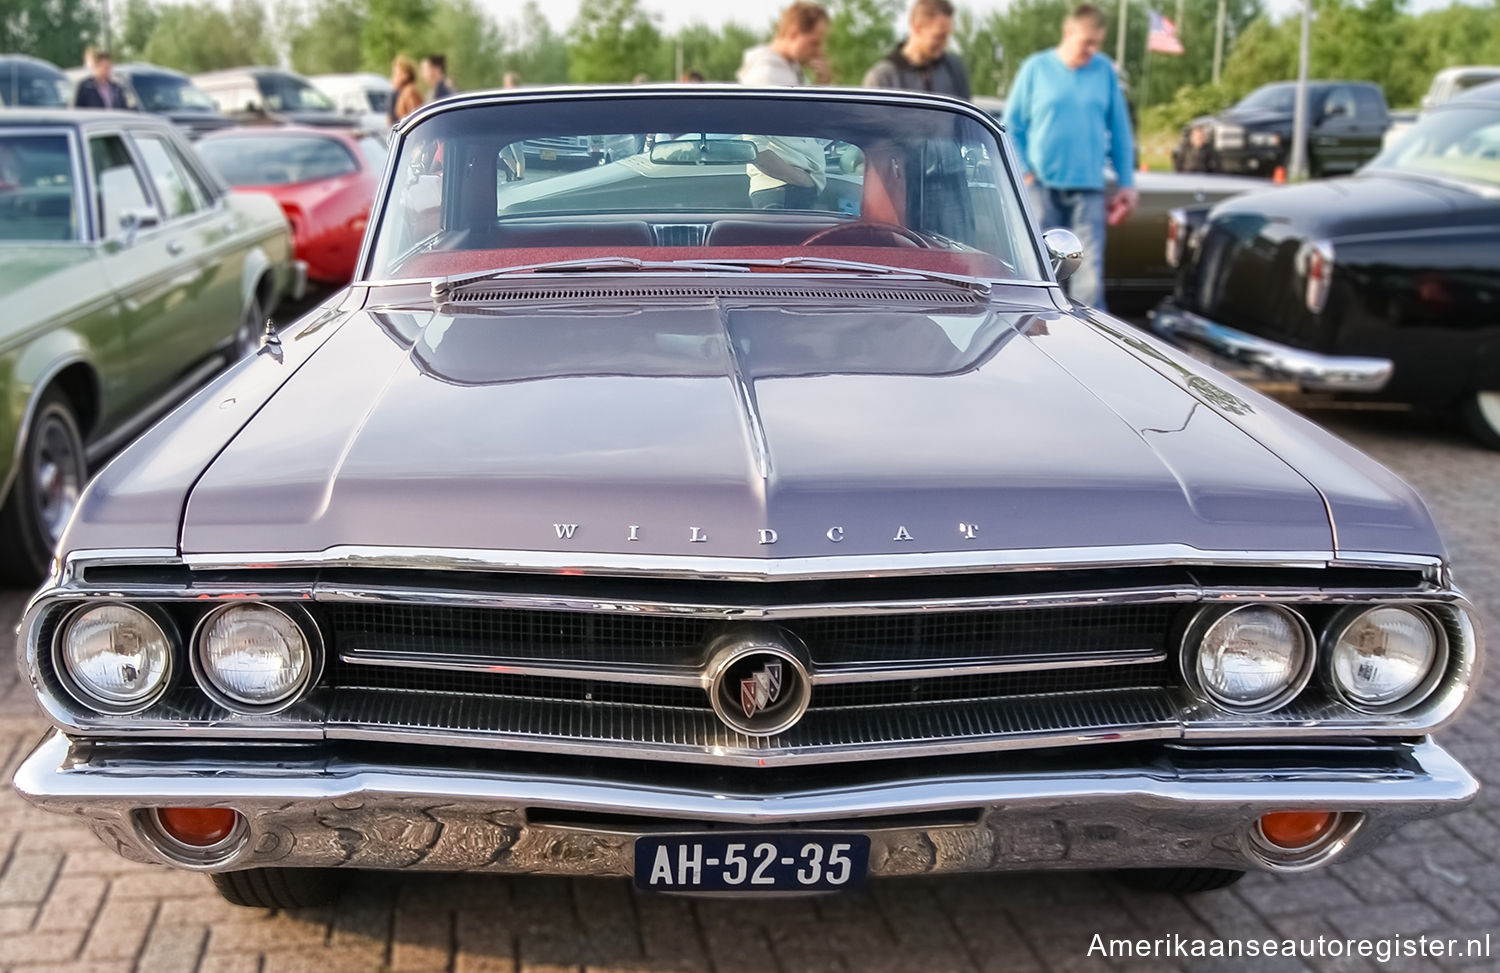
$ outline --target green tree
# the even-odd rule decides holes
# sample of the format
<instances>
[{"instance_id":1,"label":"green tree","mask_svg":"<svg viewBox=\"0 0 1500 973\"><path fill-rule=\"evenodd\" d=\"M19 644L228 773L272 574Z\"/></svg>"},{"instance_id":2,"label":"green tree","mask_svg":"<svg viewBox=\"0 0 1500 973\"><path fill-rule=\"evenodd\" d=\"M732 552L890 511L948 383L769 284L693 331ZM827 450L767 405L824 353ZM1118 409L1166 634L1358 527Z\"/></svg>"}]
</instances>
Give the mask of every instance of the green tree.
<instances>
[{"instance_id":1,"label":"green tree","mask_svg":"<svg viewBox=\"0 0 1500 973\"><path fill-rule=\"evenodd\" d=\"M149 0L127 0L121 8L117 27L111 42L113 55L122 62L140 60L160 19L159 9Z\"/></svg>"},{"instance_id":2,"label":"green tree","mask_svg":"<svg viewBox=\"0 0 1500 973\"><path fill-rule=\"evenodd\" d=\"M566 39L554 32L536 0L527 0L517 21L507 26L506 32L513 38L512 45L502 53L502 71L515 71L525 84L550 84L566 82L569 78L569 49Z\"/></svg>"},{"instance_id":3,"label":"green tree","mask_svg":"<svg viewBox=\"0 0 1500 973\"><path fill-rule=\"evenodd\" d=\"M834 0L828 7L831 16L826 48L833 70L833 82L840 85L859 85L868 69L893 48L897 40L895 23L903 8L902 0Z\"/></svg>"},{"instance_id":4,"label":"green tree","mask_svg":"<svg viewBox=\"0 0 1500 973\"><path fill-rule=\"evenodd\" d=\"M666 80L672 65L663 62L661 36L651 15L644 10L639 0L584 0L570 31L569 67L567 72L571 81L582 83L628 82L637 74L644 73L656 80Z\"/></svg>"},{"instance_id":5,"label":"green tree","mask_svg":"<svg viewBox=\"0 0 1500 973\"><path fill-rule=\"evenodd\" d=\"M80 64L84 48L89 44L97 42L101 25L95 4L89 0L5 0L0 5L0 51L21 53L44 59L65 68Z\"/></svg>"},{"instance_id":6,"label":"green tree","mask_svg":"<svg viewBox=\"0 0 1500 973\"><path fill-rule=\"evenodd\" d=\"M421 55L422 40L434 15L434 5L426 0L363 0L367 7L366 20L361 35L362 60L367 70L388 74L395 57L400 54L416 57Z\"/></svg>"},{"instance_id":7,"label":"green tree","mask_svg":"<svg viewBox=\"0 0 1500 973\"><path fill-rule=\"evenodd\" d=\"M304 74L347 73L359 71L364 67L362 38L369 19L367 4L362 0L315 0L306 8L301 8L289 0L279 11L282 38L292 69Z\"/></svg>"},{"instance_id":8,"label":"green tree","mask_svg":"<svg viewBox=\"0 0 1500 973\"><path fill-rule=\"evenodd\" d=\"M421 48L412 53L416 56L439 52L445 55L450 75L458 86L471 89L497 87L501 84L504 71L504 40L499 26L472 0L441 0L434 7L428 24L420 39Z\"/></svg>"},{"instance_id":9,"label":"green tree","mask_svg":"<svg viewBox=\"0 0 1500 973\"><path fill-rule=\"evenodd\" d=\"M686 26L680 29L677 34L665 40L669 57L675 61L677 45L681 44L684 69L697 69L710 81L734 81L745 50L760 43L760 34L739 24L729 23L718 29L700 23Z\"/></svg>"},{"instance_id":10,"label":"green tree","mask_svg":"<svg viewBox=\"0 0 1500 973\"><path fill-rule=\"evenodd\" d=\"M158 7L158 18L142 56L150 62L190 73L247 65L275 63L275 53L267 30L268 18L264 6L257 0L232 0L227 9L219 7L210 0L202 0L198 4L179 3Z\"/></svg>"},{"instance_id":11,"label":"green tree","mask_svg":"<svg viewBox=\"0 0 1500 973\"><path fill-rule=\"evenodd\" d=\"M1002 43L993 29L993 19L976 17L969 9L959 9L955 17L953 38L951 43L963 60L970 76L971 90L976 96L997 94L1001 90L1003 61L996 57L997 45Z\"/></svg>"}]
</instances>

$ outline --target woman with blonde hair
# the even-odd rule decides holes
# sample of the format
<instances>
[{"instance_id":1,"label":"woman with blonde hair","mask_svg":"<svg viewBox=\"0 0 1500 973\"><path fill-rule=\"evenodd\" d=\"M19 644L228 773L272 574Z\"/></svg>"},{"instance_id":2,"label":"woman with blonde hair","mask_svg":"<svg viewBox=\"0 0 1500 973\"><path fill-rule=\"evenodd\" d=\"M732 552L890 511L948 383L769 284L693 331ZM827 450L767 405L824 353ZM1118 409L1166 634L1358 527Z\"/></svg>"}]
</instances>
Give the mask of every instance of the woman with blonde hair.
<instances>
[{"instance_id":1,"label":"woman with blonde hair","mask_svg":"<svg viewBox=\"0 0 1500 973\"><path fill-rule=\"evenodd\" d=\"M403 54L396 57L392 63L391 82L395 90L389 113L390 121L394 123L421 106L423 99L416 85L416 65L411 58Z\"/></svg>"}]
</instances>

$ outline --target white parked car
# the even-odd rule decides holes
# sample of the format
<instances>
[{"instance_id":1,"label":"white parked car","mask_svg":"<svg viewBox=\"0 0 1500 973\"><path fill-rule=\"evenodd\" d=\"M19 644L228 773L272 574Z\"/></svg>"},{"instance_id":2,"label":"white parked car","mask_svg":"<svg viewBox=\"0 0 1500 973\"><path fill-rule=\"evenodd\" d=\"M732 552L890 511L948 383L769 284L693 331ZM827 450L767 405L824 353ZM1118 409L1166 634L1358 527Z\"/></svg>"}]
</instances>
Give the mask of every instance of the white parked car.
<instances>
[{"instance_id":1,"label":"white parked car","mask_svg":"<svg viewBox=\"0 0 1500 973\"><path fill-rule=\"evenodd\" d=\"M388 113L393 95L393 89L388 79L374 73L353 73L320 75L308 79L333 102L335 110L357 124L360 128L377 131L389 128Z\"/></svg>"},{"instance_id":2,"label":"white parked car","mask_svg":"<svg viewBox=\"0 0 1500 973\"><path fill-rule=\"evenodd\" d=\"M1424 114L1469 89L1488 82L1500 80L1500 66L1460 66L1443 69L1435 75L1428 92L1422 97L1420 113ZM1417 122L1418 113L1392 113L1392 123L1384 135L1383 148L1389 148Z\"/></svg>"}]
</instances>

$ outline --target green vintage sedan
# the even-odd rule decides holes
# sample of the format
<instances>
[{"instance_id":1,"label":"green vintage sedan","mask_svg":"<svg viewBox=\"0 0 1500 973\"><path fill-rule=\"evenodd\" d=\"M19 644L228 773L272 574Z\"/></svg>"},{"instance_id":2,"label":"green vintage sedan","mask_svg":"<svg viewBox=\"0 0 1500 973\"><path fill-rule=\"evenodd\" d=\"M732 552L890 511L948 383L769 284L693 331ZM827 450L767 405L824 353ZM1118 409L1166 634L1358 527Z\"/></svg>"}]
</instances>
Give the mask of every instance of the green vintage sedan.
<instances>
[{"instance_id":1,"label":"green vintage sedan","mask_svg":"<svg viewBox=\"0 0 1500 973\"><path fill-rule=\"evenodd\" d=\"M278 206L267 197L234 194L197 158L169 123L154 116L120 112L10 110L0 113L0 325L0 552L0 581L31 584L44 574L54 547L86 481L90 460L102 457L203 383L210 375L258 347L266 314L287 294L300 294L306 271L293 260L288 227Z\"/></svg>"}]
</instances>

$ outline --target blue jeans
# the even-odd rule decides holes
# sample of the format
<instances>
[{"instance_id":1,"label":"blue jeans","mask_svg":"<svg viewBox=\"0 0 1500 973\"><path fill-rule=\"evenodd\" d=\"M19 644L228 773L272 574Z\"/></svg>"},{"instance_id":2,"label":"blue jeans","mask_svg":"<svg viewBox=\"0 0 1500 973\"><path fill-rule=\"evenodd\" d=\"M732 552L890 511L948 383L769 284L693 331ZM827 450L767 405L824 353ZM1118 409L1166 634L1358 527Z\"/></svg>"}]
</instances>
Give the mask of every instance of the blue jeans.
<instances>
[{"instance_id":1,"label":"blue jeans","mask_svg":"<svg viewBox=\"0 0 1500 973\"><path fill-rule=\"evenodd\" d=\"M1070 297L1077 302L1105 310L1103 272L1106 229L1106 200L1103 190L1049 189L1033 183L1031 190L1035 211L1043 230L1059 226L1072 230L1080 240L1083 254L1081 264L1064 285Z\"/></svg>"}]
</instances>

